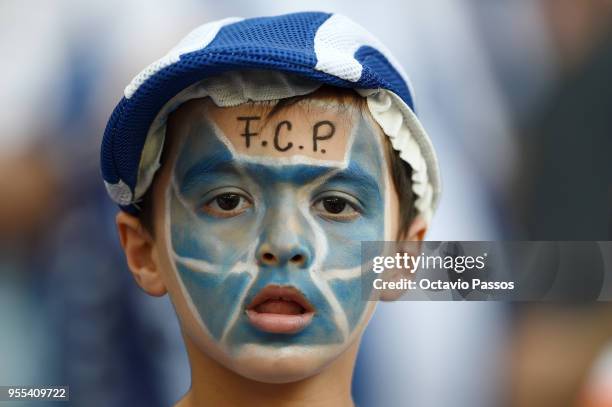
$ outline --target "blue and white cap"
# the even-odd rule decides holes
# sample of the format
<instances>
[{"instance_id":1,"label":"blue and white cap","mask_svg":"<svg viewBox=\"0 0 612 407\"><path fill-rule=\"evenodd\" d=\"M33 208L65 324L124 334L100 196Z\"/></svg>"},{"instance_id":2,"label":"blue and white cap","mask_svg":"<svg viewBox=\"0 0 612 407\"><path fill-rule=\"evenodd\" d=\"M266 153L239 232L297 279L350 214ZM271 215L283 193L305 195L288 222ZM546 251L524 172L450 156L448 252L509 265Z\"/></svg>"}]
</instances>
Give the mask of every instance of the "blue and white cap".
<instances>
[{"instance_id":1,"label":"blue and white cap","mask_svg":"<svg viewBox=\"0 0 612 407\"><path fill-rule=\"evenodd\" d=\"M122 210L132 213L140 211L139 203L151 184L162 152L167 115L188 99L210 96L218 106L231 106L250 101L271 100L311 93L323 84L354 89L366 99L369 110L402 158L412 166L412 188L416 196L415 204L418 212L429 221L437 205L440 189L438 163L431 143L414 112L413 93L406 74L384 45L362 27L342 15L317 12L305 12L277 16L246 19L229 18L205 24L195 29L166 54L139 73L125 89L124 96L115 108L106 126L101 149L101 170L108 193ZM255 70L258 75L248 75Z\"/></svg>"}]
</instances>

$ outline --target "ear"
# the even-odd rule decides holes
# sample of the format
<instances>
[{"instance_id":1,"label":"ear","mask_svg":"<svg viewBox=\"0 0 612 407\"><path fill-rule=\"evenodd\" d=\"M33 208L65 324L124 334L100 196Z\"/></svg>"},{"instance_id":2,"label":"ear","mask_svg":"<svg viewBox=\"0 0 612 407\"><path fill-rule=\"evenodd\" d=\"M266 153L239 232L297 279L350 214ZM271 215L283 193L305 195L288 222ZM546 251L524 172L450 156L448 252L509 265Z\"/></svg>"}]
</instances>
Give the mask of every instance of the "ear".
<instances>
[{"instance_id":1,"label":"ear","mask_svg":"<svg viewBox=\"0 0 612 407\"><path fill-rule=\"evenodd\" d=\"M116 222L122 247L126 256L127 264L137 283L147 294L154 296L163 296L167 291L160 272L160 267L154 240L148 231L143 227L138 218L121 211L116 215Z\"/></svg>"},{"instance_id":2,"label":"ear","mask_svg":"<svg viewBox=\"0 0 612 407\"><path fill-rule=\"evenodd\" d=\"M398 253L406 253L410 256L418 256L421 250L421 245L427 230L427 224L421 216L416 216L406 232L399 236L397 243L395 246ZM391 269L385 271L385 281L394 282L400 282L403 278L411 279L413 276L410 269ZM382 301L394 301L401 297L405 292L401 290L381 290L379 299Z\"/></svg>"},{"instance_id":3,"label":"ear","mask_svg":"<svg viewBox=\"0 0 612 407\"><path fill-rule=\"evenodd\" d=\"M420 241L424 240L425 235L427 231L427 224L425 220L419 215L417 215L406 232L400 236L399 241Z\"/></svg>"}]
</instances>

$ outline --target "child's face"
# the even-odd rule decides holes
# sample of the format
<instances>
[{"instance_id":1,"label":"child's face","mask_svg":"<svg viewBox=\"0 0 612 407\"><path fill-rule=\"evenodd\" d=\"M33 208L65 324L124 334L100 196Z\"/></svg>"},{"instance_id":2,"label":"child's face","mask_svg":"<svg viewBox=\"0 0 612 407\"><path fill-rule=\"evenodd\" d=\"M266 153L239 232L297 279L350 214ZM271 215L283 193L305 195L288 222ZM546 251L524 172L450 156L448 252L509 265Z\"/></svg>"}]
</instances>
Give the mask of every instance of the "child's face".
<instances>
[{"instance_id":1,"label":"child's face","mask_svg":"<svg viewBox=\"0 0 612 407\"><path fill-rule=\"evenodd\" d=\"M184 104L171 118L167 129L172 142L169 161L156 192L156 224L166 282L186 334L202 350L230 369L253 379L269 382L294 381L314 374L339 356L362 332L373 310L374 302L363 301L360 281L361 241L392 240L397 232L397 197L388 173L381 132L355 107L337 107L333 103L301 102L283 110L265 122L269 107L244 105L230 108L218 108L206 99Z\"/></svg>"}]
</instances>

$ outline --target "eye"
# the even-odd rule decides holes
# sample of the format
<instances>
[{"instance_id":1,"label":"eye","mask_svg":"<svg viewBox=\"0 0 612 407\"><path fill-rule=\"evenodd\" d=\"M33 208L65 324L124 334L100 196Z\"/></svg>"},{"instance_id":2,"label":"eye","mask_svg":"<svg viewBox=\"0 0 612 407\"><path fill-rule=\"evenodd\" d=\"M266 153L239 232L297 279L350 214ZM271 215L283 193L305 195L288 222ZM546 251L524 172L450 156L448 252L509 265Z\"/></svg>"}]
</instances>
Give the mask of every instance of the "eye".
<instances>
[{"instance_id":1,"label":"eye","mask_svg":"<svg viewBox=\"0 0 612 407\"><path fill-rule=\"evenodd\" d=\"M349 222L355 220L361 215L356 205L348 199L337 195L329 195L321 198L314 203L313 208L319 215L326 219L344 222Z\"/></svg>"},{"instance_id":2,"label":"eye","mask_svg":"<svg viewBox=\"0 0 612 407\"><path fill-rule=\"evenodd\" d=\"M226 218L238 216L243 213L251 207L252 207L252 202L245 196L241 194L233 192L225 192L215 196L201 207L203 211L212 216L220 218Z\"/></svg>"}]
</instances>

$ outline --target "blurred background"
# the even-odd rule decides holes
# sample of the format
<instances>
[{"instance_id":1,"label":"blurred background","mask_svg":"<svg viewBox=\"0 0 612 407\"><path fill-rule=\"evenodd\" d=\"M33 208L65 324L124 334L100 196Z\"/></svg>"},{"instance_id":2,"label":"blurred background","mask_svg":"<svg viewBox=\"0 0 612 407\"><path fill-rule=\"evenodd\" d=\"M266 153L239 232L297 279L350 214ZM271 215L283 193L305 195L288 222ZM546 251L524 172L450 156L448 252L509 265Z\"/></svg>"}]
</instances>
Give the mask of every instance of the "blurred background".
<instances>
[{"instance_id":1,"label":"blurred background","mask_svg":"<svg viewBox=\"0 0 612 407\"><path fill-rule=\"evenodd\" d=\"M0 385L70 385L73 406L168 406L178 400L189 388L189 369L175 314L167 298L153 299L138 290L126 268L114 227L115 207L106 196L98 167L99 146L107 118L132 77L200 23L230 16L247 17L310 10L344 13L378 36L406 68L416 91L417 111L435 146L442 166L443 194L428 240L612 240L612 0L451 1L441 2L382 0L371 2L309 0L288 2L184 0L83 1L69 0L29 1L0 1L0 90L4 106L0 113ZM380 305L364 337L353 385L356 403L361 406L612 406L612 304L552 305L484 303L400 302Z\"/></svg>"}]
</instances>

